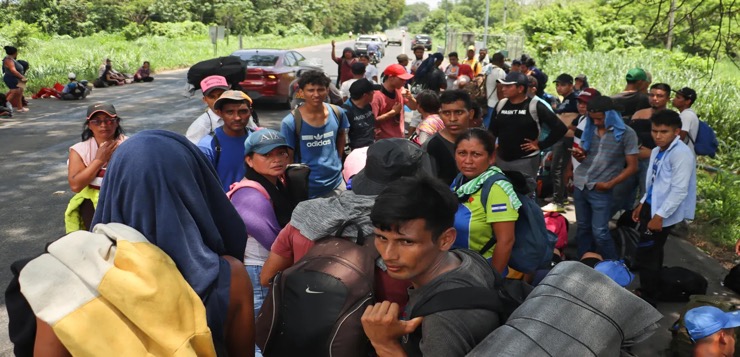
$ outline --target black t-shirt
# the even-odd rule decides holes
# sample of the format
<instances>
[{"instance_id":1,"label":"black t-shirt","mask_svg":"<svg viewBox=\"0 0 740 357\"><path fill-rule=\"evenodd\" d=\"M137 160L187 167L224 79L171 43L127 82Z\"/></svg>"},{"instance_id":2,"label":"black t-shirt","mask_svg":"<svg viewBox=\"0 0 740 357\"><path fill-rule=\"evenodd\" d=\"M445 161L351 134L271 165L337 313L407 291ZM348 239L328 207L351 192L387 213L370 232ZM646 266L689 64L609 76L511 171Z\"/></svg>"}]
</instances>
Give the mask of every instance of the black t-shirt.
<instances>
[{"instance_id":1,"label":"black t-shirt","mask_svg":"<svg viewBox=\"0 0 740 357\"><path fill-rule=\"evenodd\" d=\"M622 92L611 97L615 102L617 104L623 108L622 114L623 118L631 118L636 111L643 109L650 108L649 98L648 98L647 94L640 92ZM627 123L630 120L626 120Z\"/></svg>"},{"instance_id":2,"label":"black t-shirt","mask_svg":"<svg viewBox=\"0 0 740 357\"><path fill-rule=\"evenodd\" d=\"M530 156L533 152L526 152L521 149L521 145L525 143L525 139L534 140L538 139L539 133L537 124L529 113L529 106L532 99L527 99L515 105L508 100L498 114L494 111L491 123L490 131L498 140L497 155L508 162ZM567 128L554 113L541 102L536 105L538 118L541 124L546 124L550 129L550 133L543 141L539 142L540 150L545 149L551 146L566 134Z\"/></svg>"},{"instance_id":3,"label":"black t-shirt","mask_svg":"<svg viewBox=\"0 0 740 357\"><path fill-rule=\"evenodd\" d=\"M555 109L555 113L559 114L568 113L578 113L577 101L577 97L575 92L571 92L568 96L564 97L563 102Z\"/></svg>"},{"instance_id":4,"label":"black t-shirt","mask_svg":"<svg viewBox=\"0 0 740 357\"><path fill-rule=\"evenodd\" d=\"M349 98L342 106L346 111L350 126L348 135L349 137L349 146L354 149L368 146L374 143L374 134L375 118L370 104L363 108L357 107Z\"/></svg>"},{"instance_id":5,"label":"black t-shirt","mask_svg":"<svg viewBox=\"0 0 740 357\"><path fill-rule=\"evenodd\" d=\"M652 126L651 121L646 119L638 119L636 120L632 120L629 125L636 132L638 139L638 144L645 147L649 149L653 149L656 145L653 139L651 134Z\"/></svg>"},{"instance_id":6,"label":"black t-shirt","mask_svg":"<svg viewBox=\"0 0 740 357\"><path fill-rule=\"evenodd\" d=\"M442 72L439 68L435 68L430 72L423 78L417 79L414 83L422 86L423 89L428 89L436 92L440 92L441 88L447 84L446 77L443 71Z\"/></svg>"},{"instance_id":7,"label":"black t-shirt","mask_svg":"<svg viewBox=\"0 0 740 357\"><path fill-rule=\"evenodd\" d=\"M439 178L448 185L451 184L458 173L458 171L454 157L454 144L443 137L442 137L440 133L435 133L425 144L425 149L432 160L437 177Z\"/></svg>"}]
</instances>

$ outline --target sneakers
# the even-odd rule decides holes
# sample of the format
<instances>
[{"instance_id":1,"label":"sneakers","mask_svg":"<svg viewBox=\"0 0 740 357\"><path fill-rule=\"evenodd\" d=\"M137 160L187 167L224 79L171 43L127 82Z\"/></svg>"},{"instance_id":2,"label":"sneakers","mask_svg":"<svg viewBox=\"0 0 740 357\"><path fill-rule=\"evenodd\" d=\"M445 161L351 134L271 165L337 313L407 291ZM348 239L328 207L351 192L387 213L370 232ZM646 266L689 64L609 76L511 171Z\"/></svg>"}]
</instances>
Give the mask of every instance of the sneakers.
<instances>
[{"instance_id":1,"label":"sneakers","mask_svg":"<svg viewBox=\"0 0 740 357\"><path fill-rule=\"evenodd\" d=\"M565 212L565 211L564 207L558 204L551 202L540 209L544 212Z\"/></svg>"}]
</instances>

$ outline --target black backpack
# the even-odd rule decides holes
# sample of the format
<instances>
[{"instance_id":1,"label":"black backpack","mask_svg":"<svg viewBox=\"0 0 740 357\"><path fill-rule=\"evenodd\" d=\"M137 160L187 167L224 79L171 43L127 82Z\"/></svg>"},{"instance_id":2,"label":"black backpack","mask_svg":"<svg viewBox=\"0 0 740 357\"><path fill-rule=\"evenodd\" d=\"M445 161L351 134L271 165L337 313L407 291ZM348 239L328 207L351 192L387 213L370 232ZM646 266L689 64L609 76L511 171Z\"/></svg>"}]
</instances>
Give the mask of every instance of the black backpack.
<instances>
[{"instance_id":1,"label":"black backpack","mask_svg":"<svg viewBox=\"0 0 740 357\"><path fill-rule=\"evenodd\" d=\"M708 284L707 279L700 274L689 269L681 267L663 267L660 274L661 292L659 298L660 301L669 302L688 302L691 295L706 295Z\"/></svg>"},{"instance_id":2,"label":"black backpack","mask_svg":"<svg viewBox=\"0 0 740 357\"><path fill-rule=\"evenodd\" d=\"M726 277L724 278L723 283L724 286L739 294L740 294L740 263L732 268Z\"/></svg>"},{"instance_id":3,"label":"black backpack","mask_svg":"<svg viewBox=\"0 0 740 357\"><path fill-rule=\"evenodd\" d=\"M492 268L491 270L495 277L495 284L493 289L482 287L463 287L442 291L417 302L412 309L408 318L410 320L417 317L430 315L439 312L453 310L486 310L496 312L499 317L499 322L502 326L517 308L521 305L532 290L532 286L521 280L506 279ZM491 265L483 256L471 250L465 249L456 249L455 251L463 253L489 266ZM410 345L418 345L421 340L422 334L421 324L413 333L409 335Z\"/></svg>"},{"instance_id":4,"label":"black backpack","mask_svg":"<svg viewBox=\"0 0 740 357\"><path fill-rule=\"evenodd\" d=\"M217 75L223 76L233 89L241 89L239 83L245 79L247 68L247 62L236 56L227 56L207 60L199 62L194 65L188 70L187 77L187 82L193 86L195 91L200 89L200 82L208 76Z\"/></svg>"},{"instance_id":5,"label":"black backpack","mask_svg":"<svg viewBox=\"0 0 740 357\"><path fill-rule=\"evenodd\" d=\"M367 245L358 232L357 243L342 237L343 226L334 237L320 238L304 257L291 267L277 274L272 282L270 291L257 317L256 326L256 342L265 357L280 356L367 356L370 349L369 342L363 331L360 319L367 306L374 303L374 280L375 264L378 254L371 239Z\"/></svg>"}]
</instances>

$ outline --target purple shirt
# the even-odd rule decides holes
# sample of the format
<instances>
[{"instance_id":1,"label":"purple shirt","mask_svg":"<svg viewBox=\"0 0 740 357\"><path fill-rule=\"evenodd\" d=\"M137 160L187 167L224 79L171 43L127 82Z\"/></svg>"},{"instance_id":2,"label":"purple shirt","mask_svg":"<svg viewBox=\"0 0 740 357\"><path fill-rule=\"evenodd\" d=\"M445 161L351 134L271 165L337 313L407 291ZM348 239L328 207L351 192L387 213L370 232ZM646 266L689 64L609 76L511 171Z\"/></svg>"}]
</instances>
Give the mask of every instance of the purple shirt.
<instances>
[{"instance_id":1,"label":"purple shirt","mask_svg":"<svg viewBox=\"0 0 740 357\"><path fill-rule=\"evenodd\" d=\"M271 201L265 198L264 195L255 189L247 187L235 192L231 200L246 226L248 235L255 238L263 247L269 251L277 236L281 229L276 217Z\"/></svg>"}]
</instances>

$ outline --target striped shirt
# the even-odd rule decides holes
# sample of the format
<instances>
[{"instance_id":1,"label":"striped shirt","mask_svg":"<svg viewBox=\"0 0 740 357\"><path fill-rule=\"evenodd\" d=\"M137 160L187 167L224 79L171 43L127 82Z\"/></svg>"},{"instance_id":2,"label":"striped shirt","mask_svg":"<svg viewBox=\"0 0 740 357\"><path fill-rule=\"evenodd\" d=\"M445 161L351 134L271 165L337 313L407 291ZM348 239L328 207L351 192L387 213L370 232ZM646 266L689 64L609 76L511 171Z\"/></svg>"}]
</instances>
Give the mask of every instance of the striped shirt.
<instances>
[{"instance_id":1,"label":"striped shirt","mask_svg":"<svg viewBox=\"0 0 740 357\"><path fill-rule=\"evenodd\" d=\"M625 166L627 155L636 155L638 152L638 142L636 133L633 129L627 126L620 142L617 142L614 136L612 127L608 129L603 137L598 137L596 127L592 135L590 149L586 157L575 170L574 175L574 186L582 191L586 187L592 190L597 182L606 182L619 175ZM585 132L581 135L588 135Z\"/></svg>"}]
</instances>

